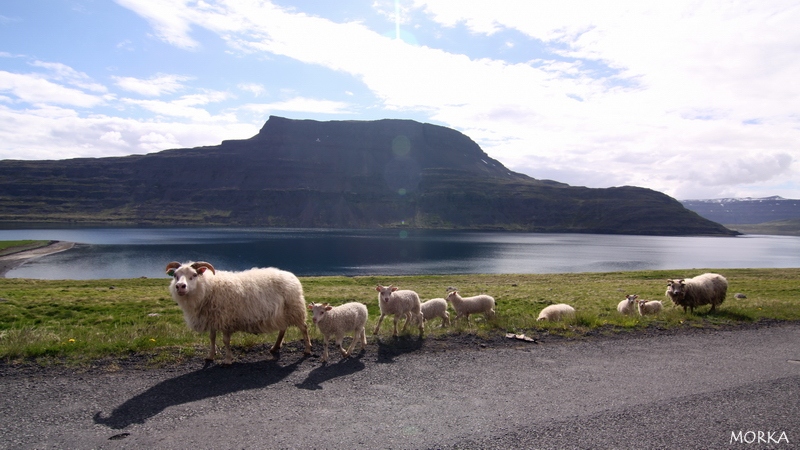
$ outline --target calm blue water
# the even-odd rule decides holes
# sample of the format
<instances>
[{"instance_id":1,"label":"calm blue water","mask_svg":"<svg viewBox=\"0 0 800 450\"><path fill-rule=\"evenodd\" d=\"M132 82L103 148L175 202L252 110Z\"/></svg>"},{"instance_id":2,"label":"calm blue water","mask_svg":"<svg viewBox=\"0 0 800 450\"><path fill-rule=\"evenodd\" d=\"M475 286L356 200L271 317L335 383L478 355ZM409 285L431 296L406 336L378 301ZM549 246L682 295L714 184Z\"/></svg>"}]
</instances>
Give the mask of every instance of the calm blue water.
<instances>
[{"instance_id":1,"label":"calm blue water","mask_svg":"<svg viewBox=\"0 0 800 450\"><path fill-rule=\"evenodd\" d=\"M635 236L490 232L457 232L378 230L223 229L104 229L0 230L0 240L41 239L77 242L76 247L68 251L35 259L8 273L7 277L50 279L79 279L163 277L165 266L171 261L205 260L222 270L242 270L257 266L274 266L302 275L385 275L487 273L547 273L709 268L775 268L800 267L800 237L751 235L731 238Z\"/></svg>"}]
</instances>

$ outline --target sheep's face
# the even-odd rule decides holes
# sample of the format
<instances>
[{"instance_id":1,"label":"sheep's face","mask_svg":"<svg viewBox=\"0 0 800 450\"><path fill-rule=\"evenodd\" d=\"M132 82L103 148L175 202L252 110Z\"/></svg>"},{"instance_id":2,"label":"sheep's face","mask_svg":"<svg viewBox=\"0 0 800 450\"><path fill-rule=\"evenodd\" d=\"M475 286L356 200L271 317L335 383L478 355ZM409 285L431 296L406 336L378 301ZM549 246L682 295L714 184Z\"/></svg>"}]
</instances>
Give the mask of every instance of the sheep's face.
<instances>
[{"instance_id":1,"label":"sheep's face","mask_svg":"<svg viewBox=\"0 0 800 450\"><path fill-rule=\"evenodd\" d=\"M398 290L398 288L393 286L383 287L385 286L378 285L375 290L379 292L379 301L384 303L388 303L391 297L392 293Z\"/></svg>"},{"instance_id":2,"label":"sheep's face","mask_svg":"<svg viewBox=\"0 0 800 450\"><path fill-rule=\"evenodd\" d=\"M634 303L637 300L638 296L639 295L634 294L632 295L627 295L626 298L628 302L629 305Z\"/></svg>"},{"instance_id":3,"label":"sheep's face","mask_svg":"<svg viewBox=\"0 0 800 450\"><path fill-rule=\"evenodd\" d=\"M308 308L312 313L312 320L315 325L319 323L324 317L325 313L333 308L327 303L321 304L309 303Z\"/></svg>"},{"instance_id":4,"label":"sheep's face","mask_svg":"<svg viewBox=\"0 0 800 450\"><path fill-rule=\"evenodd\" d=\"M679 279L677 280L668 280L668 285L667 294L672 298L676 298L680 299L684 297L685 293L685 279Z\"/></svg>"},{"instance_id":5,"label":"sheep's face","mask_svg":"<svg viewBox=\"0 0 800 450\"><path fill-rule=\"evenodd\" d=\"M452 302L454 298L458 295L458 292L456 291L453 291L449 292L445 299L446 301L451 302Z\"/></svg>"},{"instance_id":6,"label":"sheep's face","mask_svg":"<svg viewBox=\"0 0 800 450\"><path fill-rule=\"evenodd\" d=\"M171 292L175 293L179 296L185 296L189 294L194 290L199 278L203 276L207 269L206 267L201 267L195 268L187 264L186 264L167 272L172 274L173 279L170 285Z\"/></svg>"}]
</instances>

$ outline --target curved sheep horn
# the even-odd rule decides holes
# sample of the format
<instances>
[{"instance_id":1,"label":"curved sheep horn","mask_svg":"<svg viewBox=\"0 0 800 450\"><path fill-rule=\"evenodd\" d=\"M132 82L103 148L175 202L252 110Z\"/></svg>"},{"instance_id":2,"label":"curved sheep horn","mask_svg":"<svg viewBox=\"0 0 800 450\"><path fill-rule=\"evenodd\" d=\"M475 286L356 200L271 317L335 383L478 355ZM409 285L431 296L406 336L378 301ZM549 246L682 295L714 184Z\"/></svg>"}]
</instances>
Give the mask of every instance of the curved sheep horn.
<instances>
[{"instance_id":1,"label":"curved sheep horn","mask_svg":"<svg viewBox=\"0 0 800 450\"><path fill-rule=\"evenodd\" d=\"M217 274L214 268L210 263L202 261L201 261L193 264L192 263L192 268L196 269L196 270L200 268L200 267L204 267L210 270L213 274Z\"/></svg>"},{"instance_id":2,"label":"curved sheep horn","mask_svg":"<svg viewBox=\"0 0 800 450\"><path fill-rule=\"evenodd\" d=\"M182 264L176 261L174 261L169 263L166 267L166 271L167 275L172 276L174 275L175 269L179 268Z\"/></svg>"}]
</instances>

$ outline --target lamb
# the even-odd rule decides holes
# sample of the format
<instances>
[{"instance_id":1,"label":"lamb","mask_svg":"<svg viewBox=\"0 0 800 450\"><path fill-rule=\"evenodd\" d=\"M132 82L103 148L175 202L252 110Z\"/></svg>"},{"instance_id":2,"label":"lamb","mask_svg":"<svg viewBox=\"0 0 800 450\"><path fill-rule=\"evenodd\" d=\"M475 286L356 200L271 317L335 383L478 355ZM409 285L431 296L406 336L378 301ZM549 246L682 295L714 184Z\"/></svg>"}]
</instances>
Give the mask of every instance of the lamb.
<instances>
[{"instance_id":1,"label":"lamb","mask_svg":"<svg viewBox=\"0 0 800 450\"><path fill-rule=\"evenodd\" d=\"M386 315L394 315L394 327L393 336L397 336L397 324L400 317L406 317L403 329L405 331L410 321L412 320L419 324L419 330L421 335L424 331L423 318L420 299L417 293L411 290L399 290L394 285L386 287L377 284L376 289L379 293L378 300L381 313L373 334L377 335L383 320Z\"/></svg>"},{"instance_id":2,"label":"lamb","mask_svg":"<svg viewBox=\"0 0 800 450\"><path fill-rule=\"evenodd\" d=\"M547 306L540 313L537 319L539 321L558 321L575 315L575 310L572 306L561 303Z\"/></svg>"},{"instance_id":3,"label":"lamb","mask_svg":"<svg viewBox=\"0 0 800 450\"><path fill-rule=\"evenodd\" d=\"M668 286L665 295L671 299L675 305L682 306L685 313L688 307L693 314L694 307L711 304L710 312L714 312L717 305L720 305L725 299L728 286L727 280L723 276L713 273L706 273L696 277L687 279L668 279Z\"/></svg>"},{"instance_id":4,"label":"lamb","mask_svg":"<svg viewBox=\"0 0 800 450\"><path fill-rule=\"evenodd\" d=\"M344 358L351 355L356 343L360 340L362 350L366 349L366 342L365 327L368 316L367 306L357 302L350 302L334 307L327 303L321 304L310 303L307 308L312 311L312 320L323 336L323 353L322 362L326 362L328 358L328 343L330 335L335 335L335 341ZM342 345L344 334L349 331L353 331L353 339L348 349L344 349Z\"/></svg>"},{"instance_id":5,"label":"lamb","mask_svg":"<svg viewBox=\"0 0 800 450\"><path fill-rule=\"evenodd\" d=\"M421 304L421 311L425 321L430 320L436 317L440 317L442 319L441 324L441 328L450 325L450 316L447 310L447 303L445 299L441 298L435 298L426 301Z\"/></svg>"},{"instance_id":6,"label":"lamb","mask_svg":"<svg viewBox=\"0 0 800 450\"><path fill-rule=\"evenodd\" d=\"M484 294L465 298L460 296L457 290L451 290L445 300L451 303L456 313L456 321L460 318L465 317L468 325L469 324L469 314L483 313L487 319L495 317L495 301L493 297Z\"/></svg>"},{"instance_id":7,"label":"lamb","mask_svg":"<svg viewBox=\"0 0 800 450\"><path fill-rule=\"evenodd\" d=\"M633 314L636 310L636 306L635 302L639 295L634 294L632 295L627 295L625 300L620 301L617 307L617 311L622 314L627 315Z\"/></svg>"},{"instance_id":8,"label":"lamb","mask_svg":"<svg viewBox=\"0 0 800 450\"><path fill-rule=\"evenodd\" d=\"M640 316L650 315L654 315L658 314L662 311L663 307L662 303L659 301L649 301L642 299L637 301L637 308Z\"/></svg>"},{"instance_id":9,"label":"lamb","mask_svg":"<svg viewBox=\"0 0 800 450\"><path fill-rule=\"evenodd\" d=\"M169 287L172 298L182 308L187 327L198 332L209 332L210 350L206 359L213 361L216 354L216 333L222 331L225 349L224 364L232 364L230 337L235 332L240 331L257 334L279 331L278 337L270 352L274 354L279 352L288 326L297 326L302 333L305 343L305 355L311 355L311 345L306 322L306 306L301 283L294 274L274 268L255 268L241 272L217 271L209 262L170 262L166 268L166 273L173 277Z\"/></svg>"}]
</instances>

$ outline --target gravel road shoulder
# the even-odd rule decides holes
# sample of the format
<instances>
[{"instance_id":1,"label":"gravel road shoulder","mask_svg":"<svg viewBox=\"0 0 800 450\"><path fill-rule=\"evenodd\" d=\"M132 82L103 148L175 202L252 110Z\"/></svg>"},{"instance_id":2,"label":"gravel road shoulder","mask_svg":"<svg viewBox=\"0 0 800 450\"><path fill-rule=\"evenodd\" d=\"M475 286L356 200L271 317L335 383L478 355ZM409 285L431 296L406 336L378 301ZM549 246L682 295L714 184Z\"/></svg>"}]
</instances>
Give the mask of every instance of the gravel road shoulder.
<instances>
[{"instance_id":1,"label":"gravel road shoulder","mask_svg":"<svg viewBox=\"0 0 800 450\"><path fill-rule=\"evenodd\" d=\"M467 334L440 339L372 337L366 352L323 366L317 357L303 357L300 346L291 342L277 359L268 355L265 347L241 354L231 367L204 364L200 359L166 368L143 370L141 359L77 370L0 365L0 413L5 419L0 431L0 441L13 448L460 448L728 448L732 431L769 430L786 433L792 445L776 444L771 448L792 448L800 437L800 323L767 323L726 330L653 330L621 336L600 336L571 340L541 336L538 344L503 338L483 339Z\"/></svg>"}]
</instances>

